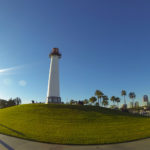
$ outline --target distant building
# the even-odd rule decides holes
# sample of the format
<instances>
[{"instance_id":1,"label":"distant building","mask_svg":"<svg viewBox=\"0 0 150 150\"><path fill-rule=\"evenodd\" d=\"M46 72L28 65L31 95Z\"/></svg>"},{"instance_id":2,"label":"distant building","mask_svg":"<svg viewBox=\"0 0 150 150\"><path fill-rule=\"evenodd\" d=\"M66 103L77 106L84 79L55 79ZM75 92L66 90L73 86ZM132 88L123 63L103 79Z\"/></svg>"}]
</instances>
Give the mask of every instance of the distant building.
<instances>
[{"instance_id":1,"label":"distant building","mask_svg":"<svg viewBox=\"0 0 150 150\"><path fill-rule=\"evenodd\" d=\"M149 96L145 95L143 97L143 102L148 102L148 97Z\"/></svg>"},{"instance_id":2,"label":"distant building","mask_svg":"<svg viewBox=\"0 0 150 150\"><path fill-rule=\"evenodd\" d=\"M146 95L144 95L143 98L143 106L148 106L149 104L148 100L148 96Z\"/></svg>"}]
</instances>

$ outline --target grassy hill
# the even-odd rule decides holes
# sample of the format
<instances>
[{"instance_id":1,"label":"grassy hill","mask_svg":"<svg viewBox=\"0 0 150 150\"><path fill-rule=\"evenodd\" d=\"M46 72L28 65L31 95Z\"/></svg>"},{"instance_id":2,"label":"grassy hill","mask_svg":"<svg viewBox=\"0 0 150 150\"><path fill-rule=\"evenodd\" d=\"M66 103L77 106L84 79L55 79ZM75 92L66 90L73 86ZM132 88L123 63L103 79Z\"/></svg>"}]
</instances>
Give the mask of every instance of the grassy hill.
<instances>
[{"instance_id":1,"label":"grassy hill","mask_svg":"<svg viewBox=\"0 0 150 150\"><path fill-rule=\"evenodd\" d=\"M117 111L109 110L110 109L88 106L81 106L61 105L49 104L51 105L39 104L28 104L24 105L16 106L3 109L0 110L0 133L18 137L32 140L52 143L69 144L96 144L113 143L122 142L149 137L150 137L150 118L143 117L131 115Z\"/></svg>"}]
</instances>

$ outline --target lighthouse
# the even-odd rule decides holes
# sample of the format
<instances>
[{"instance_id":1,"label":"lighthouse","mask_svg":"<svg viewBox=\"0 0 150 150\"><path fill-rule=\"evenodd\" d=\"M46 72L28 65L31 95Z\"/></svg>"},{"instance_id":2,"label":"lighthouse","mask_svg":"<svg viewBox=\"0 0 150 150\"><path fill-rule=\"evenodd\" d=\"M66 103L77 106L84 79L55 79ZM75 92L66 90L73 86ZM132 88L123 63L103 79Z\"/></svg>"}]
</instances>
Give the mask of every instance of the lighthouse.
<instances>
[{"instance_id":1,"label":"lighthouse","mask_svg":"<svg viewBox=\"0 0 150 150\"><path fill-rule=\"evenodd\" d=\"M61 103L60 91L59 86L59 59L61 58L61 54L59 53L59 49L57 48L53 48L51 53L49 54L50 60L51 58L50 65L49 77L48 84L48 88L47 95L46 104L51 103Z\"/></svg>"}]
</instances>

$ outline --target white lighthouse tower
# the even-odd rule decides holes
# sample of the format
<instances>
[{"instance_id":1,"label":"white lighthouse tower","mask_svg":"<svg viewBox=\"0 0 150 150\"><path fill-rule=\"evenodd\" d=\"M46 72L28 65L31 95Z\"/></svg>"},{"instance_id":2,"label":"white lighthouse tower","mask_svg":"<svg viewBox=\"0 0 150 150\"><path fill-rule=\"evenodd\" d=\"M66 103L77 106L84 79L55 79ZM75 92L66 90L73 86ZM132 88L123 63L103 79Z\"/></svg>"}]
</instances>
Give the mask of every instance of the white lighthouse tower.
<instances>
[{"instance_id":1,"label":"white lighthouse tower","mask_svg":"<svg viewBox=\"0 0 150 150\"><path fill-rule=\"evenodd\" d=\"M49 56L51 59L50 66L49 77L48 84L48 88L47 95L46 104L51 103L61 103L60 93L59 86L59 59L61 58L61 54L59 53L59 49L57 48L53 48L51 54L50 52Z\"/></svg>"}]
</instances>

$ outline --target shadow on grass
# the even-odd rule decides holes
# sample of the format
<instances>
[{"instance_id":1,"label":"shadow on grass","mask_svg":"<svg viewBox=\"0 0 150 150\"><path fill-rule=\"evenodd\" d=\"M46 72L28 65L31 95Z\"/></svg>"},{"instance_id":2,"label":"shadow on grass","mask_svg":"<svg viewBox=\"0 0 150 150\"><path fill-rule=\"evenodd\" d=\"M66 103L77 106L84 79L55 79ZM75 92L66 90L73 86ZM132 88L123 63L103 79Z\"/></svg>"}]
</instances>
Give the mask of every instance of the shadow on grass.
<instances>
[{"instance_id":1,"label":"shadow on grass","mask_svg":"<svg viewBox=\"0 0 150 150\"><path fill-rule=\"evenodd\" d=\"M24 134L18 131L8 127L2 124L0 124L0 126L5 128L9 130L22 136L24 136Z\"/></svg>"},{"instance_id":2,"label":"shadow on grass","mask_svg":"<svg viewBox=\"0 0 150 150\"><path fill-rule=\"evenodd\" d=\"M4 146L7 150L15 150L7 144L1 140L0 139L0 144Z\"/></svg>"},{"instance_id":3,"label":"shadow on grass","mask_svg":"<svg viewBox=\"0 0 150 150\"><path fill-rule=\"evenodd\" d=\"M91 112L91 111L105 114L110 115L114 115L112 116L117 115L117 116L119 115L123 116L127 116L138 117L143 118L145 117L146 119L146 116L144 116L137 114L133 114L128 112L124 112L119 110L112 109L99 106L82 105L78 105L62 104L51 104L43 105L43 104L40 106L45 107L46 107L50 109L51 108L55 108L70 109L80 110L82 111Z\"/></svg>"}]
</instances>

